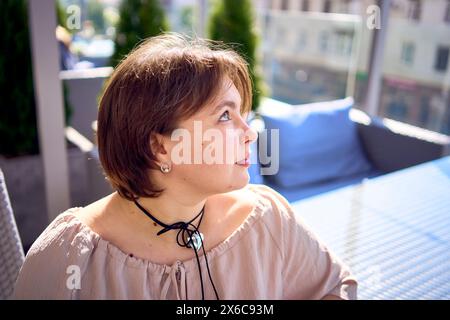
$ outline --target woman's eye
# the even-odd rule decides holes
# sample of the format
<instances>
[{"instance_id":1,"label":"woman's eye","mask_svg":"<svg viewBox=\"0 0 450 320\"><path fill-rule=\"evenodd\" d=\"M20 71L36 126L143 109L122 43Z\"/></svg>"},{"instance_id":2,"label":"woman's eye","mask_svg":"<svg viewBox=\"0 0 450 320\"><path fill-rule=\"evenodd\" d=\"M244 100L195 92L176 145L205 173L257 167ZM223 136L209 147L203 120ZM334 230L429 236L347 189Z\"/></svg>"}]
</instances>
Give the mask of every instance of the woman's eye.
<instances>
[{"instance_id":1,"label":"woman's eye","mask_svg":"<svg viewBox=\"0 0 450 320\"><path fill-rule=\"evenodd\" d=\"M221 116L219 120L220 121L226 121L231 120L231 118L229 114L229 111L225 111Z\"/></svg>"}]
</instances>

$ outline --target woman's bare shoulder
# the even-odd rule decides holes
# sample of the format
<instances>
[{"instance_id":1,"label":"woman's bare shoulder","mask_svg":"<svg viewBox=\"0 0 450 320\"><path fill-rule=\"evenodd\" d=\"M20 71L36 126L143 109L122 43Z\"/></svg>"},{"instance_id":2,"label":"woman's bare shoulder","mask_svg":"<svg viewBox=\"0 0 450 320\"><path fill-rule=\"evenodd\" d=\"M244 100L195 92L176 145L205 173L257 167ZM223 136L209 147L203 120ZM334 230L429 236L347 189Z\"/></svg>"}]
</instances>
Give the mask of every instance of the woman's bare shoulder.
<instances>
[{"instance_id":1,"label":"woman's bare shoulder","mask_svg":"<svg viewBox=\"0 0 450 320\"><path fill-rule=\"evenodd\" d=\"M220 223L230 224L231 228L239 226L253 211L257 203L257 195L248 188L247 187L240 189L214 196L210 199L212 203L212 210L216 212Z\"/></svg>"}]
</instances>

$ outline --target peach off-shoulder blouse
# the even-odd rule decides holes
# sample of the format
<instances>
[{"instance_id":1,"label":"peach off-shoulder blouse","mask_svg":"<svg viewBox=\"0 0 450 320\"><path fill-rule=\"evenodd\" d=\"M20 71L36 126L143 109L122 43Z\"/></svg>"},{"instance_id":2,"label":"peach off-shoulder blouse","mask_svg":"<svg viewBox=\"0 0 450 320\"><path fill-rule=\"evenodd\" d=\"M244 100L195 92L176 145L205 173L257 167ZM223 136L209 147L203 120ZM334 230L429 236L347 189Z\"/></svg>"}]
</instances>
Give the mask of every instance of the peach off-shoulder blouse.
<instances>
[{"instance_id":1,"label":"peach off-shoulder blouse","mask_svg":"<svg viewBox=\"0 0 450 320\"><path fill-rule=\"evenodd\" d=\"M321 242L282 196L272 189L263 185L246 185L246 189L254 193L256 202L253 210L239 227L225 240L206 253L210 272L220 299L320 299L327 295L333 295L346 299L357 299L357 282L348 267ZM195 258L185 261L177 261L172 265L162 265L130 255L99 236L73 214L78 208L71 208L59 215L38 238L29 251L18 277L13 298L20 299L201 299L201 290L197 262ZM208 276L204 257L200 255L200 260L206 300L216 298Z\"/></svg>"}]
</instances>

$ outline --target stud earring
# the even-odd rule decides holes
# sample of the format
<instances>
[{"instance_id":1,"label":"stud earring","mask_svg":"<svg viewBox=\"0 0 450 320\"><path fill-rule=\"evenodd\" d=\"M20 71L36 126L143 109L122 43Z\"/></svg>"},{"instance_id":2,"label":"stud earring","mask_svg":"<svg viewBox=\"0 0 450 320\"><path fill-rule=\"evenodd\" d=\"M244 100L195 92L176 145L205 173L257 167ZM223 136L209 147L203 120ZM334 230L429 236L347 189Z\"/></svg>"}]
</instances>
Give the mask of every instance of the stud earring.
<instances>
[{"instance_id":1,"label":"stud earring","mask_svg":"<svg viewBox=\"0 0 450 320\"><path fill-rule=\"evenodd\" d=\"M170 167L167 163L162 163L164 164L161 164L160 168L161 172L166 173L170 172L171 168Z\"/></svg>"}]
</instances>

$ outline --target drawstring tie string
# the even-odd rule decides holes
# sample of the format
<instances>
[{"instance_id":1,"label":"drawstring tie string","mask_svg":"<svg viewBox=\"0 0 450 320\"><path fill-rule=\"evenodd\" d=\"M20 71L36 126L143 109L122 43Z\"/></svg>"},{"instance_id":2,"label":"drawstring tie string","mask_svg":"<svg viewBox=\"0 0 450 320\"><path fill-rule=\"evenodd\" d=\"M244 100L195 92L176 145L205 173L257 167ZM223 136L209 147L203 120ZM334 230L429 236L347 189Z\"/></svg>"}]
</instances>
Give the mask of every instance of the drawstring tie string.
<instances>
[{"instance_id":1,"label":"drawstring tie string","mask_svg":"<svg viewBox=\"0 0 450 320\"><path fill-rule=\"evenodd\" d=\"M188 222L181 221L168 225L159 220L152 215L135 200L134 201L135 205L146 215L156 223L163 227L157 234L159 236L171 230L178 230L176 241L179 246L193 249L195 254L198 268L201 287L202 300L204 300L204 290L203 279L199 257L197 251L202 248L206 263L209 278L215 293L217 301L220 299L211 276L207 257L204 246L204 237L202 233L200 233L199 228L203 218L205 205L204 205L202 209L193 219ZM200 215L200 219L198 224L196 227L193 223ZM178 292L177 293L178 300L180 298ZM168 287L164 289L167 291Z\"/></svg>"}]
</instances>

